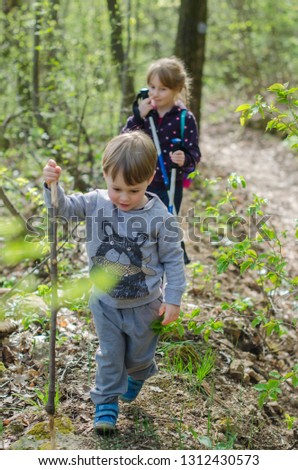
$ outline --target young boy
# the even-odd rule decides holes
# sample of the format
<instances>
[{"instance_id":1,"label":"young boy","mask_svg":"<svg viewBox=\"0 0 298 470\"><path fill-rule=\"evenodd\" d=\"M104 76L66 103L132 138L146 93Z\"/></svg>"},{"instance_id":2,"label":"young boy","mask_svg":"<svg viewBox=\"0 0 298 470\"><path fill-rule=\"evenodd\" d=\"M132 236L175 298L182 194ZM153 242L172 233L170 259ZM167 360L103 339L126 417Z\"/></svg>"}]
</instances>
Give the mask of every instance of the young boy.
<instances>
[{"instance_id":1,"label":"young boy","mask_svg":"<svg viewBox=\"0 0 298 470\"><path fill-rule=\"evenodd\" d=\"M104 152L102 166L107 189L97 189L84 195L78 194L67 196L58 184L58 215L69 219L75 217L82 221L86 220L86 246L91 276L98 269L106 269L118 274L117 284L107 292L103 292L95 281L90 298L90 305L99 341L99 347L96 354L96 371L95 386L91 391L91 398L95 405L94 428L99 431L114 430L119 412L118 398L126 402L134 401L140 391L145 380L158 372L154 358L158 337L151 328L152 322L164 314L162 324L166 325L179 317L181 299L185 286L183 252L181 245L182 234L175 219L156 195L146 192L147 187L154 177L157 157L154 145L150 137L140 131L118 135L109 142ZM43 171L45 183L45 198L47 207L51 206L50 185L59 181L61 170L54 160L49 160ZM166 282L165 287L162 291L162 280L165 276Z\"/></svg>"}]
</instances>

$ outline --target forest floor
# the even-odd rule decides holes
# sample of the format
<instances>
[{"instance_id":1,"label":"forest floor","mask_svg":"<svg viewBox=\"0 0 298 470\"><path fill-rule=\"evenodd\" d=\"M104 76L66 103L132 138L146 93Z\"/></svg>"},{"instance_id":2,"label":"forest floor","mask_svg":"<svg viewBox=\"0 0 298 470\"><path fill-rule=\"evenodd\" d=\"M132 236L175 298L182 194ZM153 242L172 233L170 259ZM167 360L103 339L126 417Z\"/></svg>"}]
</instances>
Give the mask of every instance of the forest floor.
<instances>
[{"instance_id":1,"label":"forest floor","mask_svg":"<svg viewBox=\"0 0 298 470\"><path fill-rule=\"evenodd\" d=\"M217 247L205 232L198 243L186 238L187 251L193 263L186 267L188 284L182 307L185 314L190 314L195 309L200 309L199 323L212 318L224 322L223 332L211 333L208 344L200 334L194 335L187 327L187 316L183 321L186 328L185 337L175 339L187 353L188 344L194 345L200 360L210 348L215 352L213 368L199 386L190 371L179 371L174 366L166 338L162 338L156 357L160 372L147 381L140 395L133 404L122 404L116 433L110 436L99 436L94 433L92 423L94 410L89 395L95 371L94 357L97 341L90 315L81 308L75 310L61 309L59 316L59 338L57 346L57 377L60 395L57 416L61 418L57 433L57 449L202 449L211 448L234 449L298 449L298 404L297 393L288 380L283 383L281 393L277 401L270 401L262 407L258 407L258 393L254 385L268 381L270 371L275 370L282 374L288 373L297 361L297 330L290 326L287 334L266 336L262 331L251 326L251 315L222 310L222 302L230 303L238 299L250 299L254 304L261 305L265 297L248 272L241 275L234 265L225 273L208 277L208 270L215 266L214 252ZM288 231L283 250L288 262L288 271L294 273L297 250L294 219L297 215L298 187L298 160L278 138L249 128L242 129L236 121L204 125L202 129L201 149L204 157L200 165L201 178L221 178L214 184L214 191L224 191L227 177L234 172L244 176L248 187L239 194L239 204L244 207L254 193L269 200L266 212L277 231ZM41 394L46 389L48 352L45 336L38 323L26 330L20 325L18 330L11 335L5 346L5 366L0 373L0 388L3 399L3 427L2 444L4 449L27 449L48 448L47 419ZM276 317L289 322L298 316L297 303L281 290L274 308ZM197 189L193 188L185 191L182 216L205 195ZM194 266L202 266L203 275L194 274ZM37 303L37 309L46 309L41 298ZM77 263L85 262L83 254L79 252ZM37 299L28 298L32 309ZM293 425L287 426L286 415Z\"/></svg>"}]
</instances>

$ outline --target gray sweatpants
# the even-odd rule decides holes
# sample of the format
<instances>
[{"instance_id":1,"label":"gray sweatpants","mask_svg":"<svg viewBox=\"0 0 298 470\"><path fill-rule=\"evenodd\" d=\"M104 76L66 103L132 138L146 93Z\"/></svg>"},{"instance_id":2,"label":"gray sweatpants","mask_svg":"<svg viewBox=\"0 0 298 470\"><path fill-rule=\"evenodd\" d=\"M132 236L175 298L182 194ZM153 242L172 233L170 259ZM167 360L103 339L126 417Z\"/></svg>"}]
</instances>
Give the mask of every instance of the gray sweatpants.
<instances>
[{"instance_id":1,"label":"gray sweatpants","mask_svg":"<svg viewBox=\"0 0 298 470\"><path fill-rule=\"evenodd\" d=\"M154 357L158 339L158 335L154 333L150 326L153 320L157 319L162 299L159 298L148 304L135 308L116 309L105 304L95 297L91 296L89 303L92 312L99 341L99 345L96 355L96 371L95 386L91 391L91 398L94 404L99 404L115 402L119 396L127 391L127 379L129 375L138 380L145 380L157 372L157 368Z\"/></svg>"}]
</instances>

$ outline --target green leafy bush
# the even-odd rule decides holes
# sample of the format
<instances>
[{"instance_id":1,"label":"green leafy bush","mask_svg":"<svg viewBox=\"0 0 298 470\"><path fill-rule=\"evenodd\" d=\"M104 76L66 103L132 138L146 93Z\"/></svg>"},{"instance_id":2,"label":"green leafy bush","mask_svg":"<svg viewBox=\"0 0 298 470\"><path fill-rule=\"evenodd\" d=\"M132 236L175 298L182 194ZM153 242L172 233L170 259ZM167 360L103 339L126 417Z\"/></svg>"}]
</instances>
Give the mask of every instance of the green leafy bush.
<instances>
[{"instance_id":1,"label":"green leafy bush","mask_svg":"<svg viewBox=\"0 0 298 470\"><path fill-rule=\"evenodd\" d=\"M243 104L237 107L236 112L241 112L240 123L244 125L251 119L258 114L264 119L267 118L266 131L270 131L274 129L285 137L292 149L298 150L298 87L289 88L289 83L284 84L276 83L267 88L268 92L274 96L273 101L269 102L268 98L260 94L256 95L254 104Z\"/></svg>"}]
</instances>

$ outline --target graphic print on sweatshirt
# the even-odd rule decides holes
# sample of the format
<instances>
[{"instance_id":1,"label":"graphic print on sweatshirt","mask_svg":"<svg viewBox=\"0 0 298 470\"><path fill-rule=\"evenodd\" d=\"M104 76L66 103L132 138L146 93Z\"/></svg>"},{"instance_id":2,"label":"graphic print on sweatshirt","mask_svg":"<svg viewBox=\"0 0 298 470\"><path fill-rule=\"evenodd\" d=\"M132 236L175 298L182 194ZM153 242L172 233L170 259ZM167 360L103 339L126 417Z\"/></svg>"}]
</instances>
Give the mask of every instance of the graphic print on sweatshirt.
<instances>
[{"instance_id":1,"label":"graphic print on sweatshirt","mask_svg":"<svg viewBox=\"0 0 298 470\"><path fill-rule=\"evenodd\" d=\"M141 248L149 237L146 233L138 233L136 237L125 237L121 236L114 231L112 224L106 221L102 221L104 237L95 254L91 259L93 264L90 274L94 273L98 269L103 269L117 276L118 280L117 285L108 292L112 298L128 299L144 297L150 294L146 282L146 275L156 275L155 271L147 267L151 257L151 255L144 260Z\"/></svg>"}]
</instances>

